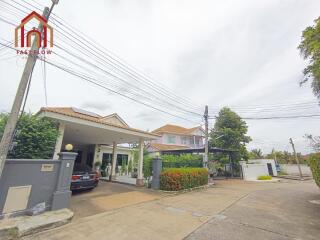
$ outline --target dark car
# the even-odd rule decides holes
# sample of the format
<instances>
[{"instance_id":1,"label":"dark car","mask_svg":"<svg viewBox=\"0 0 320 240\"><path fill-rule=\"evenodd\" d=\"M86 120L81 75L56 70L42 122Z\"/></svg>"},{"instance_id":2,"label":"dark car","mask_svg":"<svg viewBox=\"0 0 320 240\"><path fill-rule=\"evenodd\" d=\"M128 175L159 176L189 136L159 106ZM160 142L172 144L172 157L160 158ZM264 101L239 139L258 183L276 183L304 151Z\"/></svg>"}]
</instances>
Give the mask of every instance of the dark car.
<instances>
[{"instance_id":1,"label":"dark car","mask_svg":"<svg viewBox=\"0 0 320 240\"><path fill-rule=\"evenodd\" d=\"M91 189L95 188L98 184L99 180L99 174L95 171L92 170L90 166L84 165L75 165L73 171L71 182L71 191L80 190Z\"/></svg>"}]
</instances>

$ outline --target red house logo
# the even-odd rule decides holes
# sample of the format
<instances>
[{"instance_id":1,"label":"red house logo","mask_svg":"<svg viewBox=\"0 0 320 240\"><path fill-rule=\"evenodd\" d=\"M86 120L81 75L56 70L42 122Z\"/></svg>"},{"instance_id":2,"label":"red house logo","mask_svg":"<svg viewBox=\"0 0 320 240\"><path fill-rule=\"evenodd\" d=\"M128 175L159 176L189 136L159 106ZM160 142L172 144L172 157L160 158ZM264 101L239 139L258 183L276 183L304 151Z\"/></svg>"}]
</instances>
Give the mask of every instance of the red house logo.
<instances>
[{"instance_id":1,"label":"red house logo","mask_svg":"<svg viewBox=\"0 0 320 240\"><path fill-rule=\"evenodd\" d=\"M35 40L36 41L39 48L41 47L46 48L48 44L48 29L50 33L49 39L50 47L53 47L53 28L47 24L47 20L40 15L34 11L21 20L21 24L15 28L15 47L19 47L19 29L20 31L20 47L31 47L31 37L34 36ZM37 19L43 26L43 36L41 39L41 32L37 29L35 27L27 32L27 34L25 34L25 26L31 19Z\"/></svg>"}]
</instances>

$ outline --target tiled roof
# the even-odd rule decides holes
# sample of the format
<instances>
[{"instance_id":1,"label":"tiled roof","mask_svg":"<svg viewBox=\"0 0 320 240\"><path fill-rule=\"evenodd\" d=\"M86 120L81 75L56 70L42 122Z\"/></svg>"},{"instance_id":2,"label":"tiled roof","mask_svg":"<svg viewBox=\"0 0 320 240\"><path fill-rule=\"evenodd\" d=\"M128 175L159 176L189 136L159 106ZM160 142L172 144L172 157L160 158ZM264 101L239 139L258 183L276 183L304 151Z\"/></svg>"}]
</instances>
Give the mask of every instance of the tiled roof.
<instances>
[{"instance_id":1,"label":"tiled roof","mask_svg":"<svg viewBox=\"0 0 320 240\"><path fill-rule=\"evenodd\" d=\"M163 133L168 133L184 135L192 135L193 132L198 128L200 128L200 126L192 128L185 128L180 126L168 124L165 125L159 128L152 131L152 133L160 134Z\"/></svg>"},{"instance_id":2,"label":"tiled roof","mask_svg":"<svg viewBox=\"0 0 320 240\"><path fill-rule=\"evenodd\" d=\"M189 149L189 147L188 146L176 145L166 144L154 143L150 143L150 147L151 147L160 151L172 150L176 150Z\"/></svg>"},{"instance_id":3,"label":"tiled roof","mask_svg":"<svg viewBox=\"0 0 320 240\"><path fill-rule=\"evenodd\" d=\"M102 124L110 126L116 127L146 134L148 134L160 137L157 134L144 131L125 126L112 123L106 121L105 117L101 116L97 114L88 112L83 110L79 111L80 109L75 110L75 108L69 107L42 107L39 112L39 113L44 112L50 112L60 114L67 116L76 118Z\"/></svg>"}]
</instances>

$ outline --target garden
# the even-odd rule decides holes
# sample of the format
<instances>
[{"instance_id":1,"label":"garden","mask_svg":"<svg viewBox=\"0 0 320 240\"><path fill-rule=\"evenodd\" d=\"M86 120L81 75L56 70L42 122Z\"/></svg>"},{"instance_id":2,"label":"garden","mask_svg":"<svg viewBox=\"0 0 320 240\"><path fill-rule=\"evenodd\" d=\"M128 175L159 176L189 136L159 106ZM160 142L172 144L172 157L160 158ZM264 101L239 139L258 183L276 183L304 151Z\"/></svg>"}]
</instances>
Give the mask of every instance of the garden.
<instances>
[{"instance_id":1,"label":"garden","mask_svg":"<svg viewBox=\"0 0 320 240\"><path fill-rule=\"evenodd\" d=\"M161 156L163 169L160 175L160 189L168 191L178 191L186 189L189 189L209 184L208 183L208 170L202 167L202 155L186 154L180 155L165 155ZM144 176L148 183L152 175L152 157L146 157L144 161Z\"/></svg>"}]
</instances>

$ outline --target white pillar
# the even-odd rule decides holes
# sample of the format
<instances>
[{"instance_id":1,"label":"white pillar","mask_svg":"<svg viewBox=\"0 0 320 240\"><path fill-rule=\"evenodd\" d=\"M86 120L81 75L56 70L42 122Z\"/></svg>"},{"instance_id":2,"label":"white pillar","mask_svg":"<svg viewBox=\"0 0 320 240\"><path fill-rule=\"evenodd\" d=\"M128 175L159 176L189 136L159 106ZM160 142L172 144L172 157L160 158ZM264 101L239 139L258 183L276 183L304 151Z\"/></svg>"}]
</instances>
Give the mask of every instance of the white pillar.
<instances>
[{"instance_id":1,"label":"white pillar","mask_svg":"<svg viewBox=\"0 0 320 240\"><path fill-rule=\"evenodd\" d=\"M94 167L96 162L100 162L102 165L102 159L101 146L97 144L96 144L94 148L94 153L93 164L93 168L96 168Z\"/></svg>"},{"instance_id":2,"label":"white pillar","mask_svg":"<svg viewBox=\"0 0 320 240\"><path fill-rule=\"evenodd\" d=\"M59 130L58 128L59 134L57 138L54 152L53 159L59 159L58 153L60 153L63 141L64 134L65 128L65 124L63 123L59 123Z\"/></svg>"},{"instance_id":3,"label":"white pillar","mask_svg":"<svg viewBox=\"0 0 320 240\"><path fill-rule=\"evenodd\" d=\"M110 178L110 180L115 180L116 178L116 169L117 153L117 143L115 142L113 142L113 146L112 161L112 168Z\"/></svg>"},{"instance_id":4,"label":"white pillar","mask_svg":"<svg viewBox=\"0 0 320 240\"><path fill-rule=\"evenodd\" d=\"M138 176L136 181L136 185L138 186L142 186L144 185L143 170L143 155L144 143L143 139L140 139L139 146L139 153L138 170Z\"/></svg>"}]
</instances>

